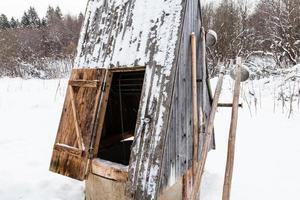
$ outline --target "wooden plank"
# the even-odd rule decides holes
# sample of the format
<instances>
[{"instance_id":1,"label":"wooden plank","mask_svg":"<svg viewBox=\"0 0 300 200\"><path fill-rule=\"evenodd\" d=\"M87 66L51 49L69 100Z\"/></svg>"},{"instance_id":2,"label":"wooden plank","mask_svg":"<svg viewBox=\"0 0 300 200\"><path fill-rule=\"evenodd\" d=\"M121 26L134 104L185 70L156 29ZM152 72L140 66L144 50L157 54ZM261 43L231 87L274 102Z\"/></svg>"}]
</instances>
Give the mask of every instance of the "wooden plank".
<instances>
[{"instance_id":1,"label":"wooden plank","mask_svg":"<svg viewBox=\"0 0 300 200\"><path fill-rule=\"evenodd\" d=\"M235 145L237 126L238 115L239 103L240 92L241 78L241 68L242 62L241 64L241 59L237 59L237 63L235 83L234 90L232 111L230 129L228 143L228 147L227 158L225 174L223 189L223 191L222 200L230 200L231 187L233 172L234 163L235 149Z\"/></svg>"},{"instance_id":2,"label":"wooden plank","mask_svg":"<svg viewBox=\"0 0 300 200\"><path fill-rule=\"evenodd\" d=\"M99 159L94 159L92 162L92 173L109 179L122 182L126 182L128 179L128 167L127 167L123 165L107 161Z\"/></svg>"},{"instance_id":3,"label":"wooden plank","mask_svg":"<svg viewBox=\"0 0 300 200\"><path fill-rule=\"evenodd\" d=\"M83 143L83 140L81 130L79 126L78 113L76 104L75 99L74 91L73 87L69 85L70 98L71 102L72 110L74 121L75 128L76 130L77 140L78 146L80 150L85 151L85 147Z\"/></svg>"},{"instance_id":4,"label":"wooden plank","mask_svg":"<svg viewBox=\"0 0 300 200\"><path fill-rule=\"evenodd\" d=\"M74 87L80 87L95 88L99 87L101 84L101 82L97 80L71 80L69 81L69 85L70 85Z\"/></svg>"},{"instance_id":5,"label":"wooden plank","mask_svg":"<svg viewBox=\"0 0 300 200\"><path fill-rule=\"evenodd\" d=\"M92 119L91 122L92 124L90 130L92 134L91 137L92 137L89 149L88 155L88 159L87 163L86 172L85 171L86 176L88 175L90 171L91 161L94 157L95 152L94 151L94 144L97 133L97 117L101 111L101 110L97 109L99 108L100 100L100 95L101 95L103 88L98 88L97 86L97 93L96 98L92 115ZM105 85L105 79L102 83L102 86ZM102 131L101 129L101 132L98 133L98 135L101 135ZM104 93L105 91L105 90L103 91ZM105 104L104 102L103 104ZM103 123L102 121L101 123Z\"/></svg>"},{"instance_id":6,"label":"wooden plank","mask_svg":"<svg viewBox=\"0 0 300 200\"><path fill-rule=\"evenodd\" d=\"M196 37L194 31L191 35L191 42L192 62L192 97L193 117L193 173L195 176L196 172L196 168L198 160L198 152L199 132L198 128L199 124L198 115L198 106L197 102L198 97L197 92L197 58L196 53L197 55L196 41Z\"/></svg>"},{"instance_id":7,"label":"wooden plank","mask_svg":"<svg viewBox=\"0 0 300 200\"><path fill-rule=\"evenodd\" d=\"M54 149L58 151L65 152L67 152L73 155L80 157L83 155L84 151L81 150L77 148L70 146L62 144L57 143L56 145L55 143Z\"/></svg>"},{"instance_id":8,"label":"wooden plank","mask_svg":"<svg viewBox=\"0 0 300 200\"><path fill-rule=\"evenodd\" d=\"M101 104L99 108L100 112L101 111L97 117L96 122L97 123L96 132L97 134L94 135L93 141L91 145L92 145L94 150L93 153L94 153L93 157L96 158L99 151L99 147L102 134L103 127L104 123L107 106L110 90L113 74L111 71L107 71L105 77L105 86L102 88L104 89L103 94L101 98Z\"/></svg>"},{"instance_id":9,"label":"wooden plank","mask_svg":"<svg viewBox=\"0 0 300 200\"><path fill-rule=\"evenodd\" d=\"M199 54L200 54L200 60L199 60L201 68L200 69L200 78L201 82L199 84L200 92L201 90L199 97L200 97L199 102L199 112L198 110L199 116L200 129L199 131L200 135L199 140L199 152L203 151L202 150L202 146L204 142L204 133L208 114L205 111L207 106L208 107L209 107L211 102L209 101L205 101L205 98L210 96L210 91L209 89L207 90L203 87L207 85L205 84L209 81L206 76L206 72L205 74L207 66L206 61L206 35L204 27L203 27L201 23L200 33L201 35L201 50ZM201 9L200 1L198 1L198 8L200 7ZM202 104L206 102L206 105Z\"/></svg>"},{"instance_id":10,"label":"wooden plank","mask_svg":"<svg viewBox=\"0 0 300 200\"><path fill-rule=\"evenodd\" d=\"M185 200L189 200L192 192L193 176L193 170L191 169L186 172L186 173L183 177L183 188L182 186L183 192L183 198L181 199Z\"/></svg>"},{"instance_id":11,"label":"wooden plank","mask_svg":"<svg viewBox=\"0 0 300 200\"><path fill-rule=\"evenodd\" d=\"M85 191L86 197L85 195L86 200L128 200L130 199L125 196L125 187L126 183L125 182L117 181L109 179L90 173L90 174L86 182L86 193ZM182 177L178 178L176 183L171 187L163 191L158 198L158 200L182 200L182 196L181 192L182 186Z\"/></svg>"},{"instance_id":12,"label":"wooden plank","mask_svg":"<svg viewBox=\"0 0 300 200\"><path fill-rule=\"evenodd\" d=\"M202 147L201 158L200 162L198 163L196 176L194 178L194 182L192 194L192 200L196 200L198 199L201 182L207 157L207 156L210 146L213 133L213 128L215 116L219 99L220 96L223 83L224 74L224 70L221 70L214 97L211 111L209 119L205 133L205 141Z\"/></svg>"},{"instance_id":13,"label":"wooden plank","mask_svg":"<svg viewBox=\"0 0 300 200\"><path fill-rule=\"evenodd\" d=\"M85 196L85 200L129 200L125 195L125 188L126 184L125 182L117 181L109 179L90 173L88 178L86 182Z\"/></svg>"},{"instance_id":14,"label":"wooden plank","mask_svg":"<svg viewBox=\"0 0 300 200\"><path fill-rule=\"evenodd\" d=\"M145 71L146 68L143 66L136 66L134 67L123 67L111 68L110 71L113 72L132 72Z\"/></svg>"},{"instance_id":15,"label":"wooden plank","mask_svg":"<svg viewBox=\"0 0 300 200\"><path fill-rule=\"evenodd\" d=\"M55 144L60 144L71 147L77 148L78 138L81 133L82 142L82 146L89 148L92 140L92 133L91 129L93 125L92 123L93 113L96 104L97 90L93 88L80 88L69 86L67 92L59 126L55 142ZM88 165L88 154L87 152L80 157L71 153L70 148L63 149L56 146L54 146L50 167L50 171L79 180L84 180ZM73 69L71 75L70 80L99 80L100 82L104 81L106 70L100 69ZM76 115L77 122L74 121ZM80 115L76 114L80 112ZM80 131L78 135L78 130Z\"/></svg>"}]
</instances>

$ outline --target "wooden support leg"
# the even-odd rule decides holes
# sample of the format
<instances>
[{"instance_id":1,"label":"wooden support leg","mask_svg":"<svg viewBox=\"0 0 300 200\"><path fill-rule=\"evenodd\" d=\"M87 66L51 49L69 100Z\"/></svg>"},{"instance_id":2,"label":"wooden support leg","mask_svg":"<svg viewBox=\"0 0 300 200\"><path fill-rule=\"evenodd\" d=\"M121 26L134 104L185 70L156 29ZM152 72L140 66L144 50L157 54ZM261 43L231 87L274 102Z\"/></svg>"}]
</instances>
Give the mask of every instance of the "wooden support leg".
<instances>
[{"instance_id":1,"label":"wooden support leg","mask_svg":"<svg viewBox=\"0 0 300 200\"><path fill-rule=\"evenodd\" d=\"M193 170L191 169L189 169L183 177L183 196L182 194L183 200L190 200L191 198L192 187L193 181Z\"/></svg>"},{"instance_id":2,"label":"wooden support leg","mask_svg":"<svg viewBox=\"0 0 300 200\"><path fill-rule=\"evenodd\" d=\"M241 79L241 61L239 58L237 62L235 85L234 90L233 102L231 120L229 136L228 145L227 163L226 166L225 176L223 188L223 193L222 200L229 200L230 198L231 187L233 171L234 162L235 144L237 125L238 114L239 104L240 89Z\"/></svg>"},{"instance_id":3,"label":"wooden support leg","mask_svg":"<svg viewBox=\"0 0 300 200\"><path fill-rule=\"evenodd\" d=\"M201 182L204 169L206 161L207 156L211 142L212 137L214 120L217 109L223 83L224 73L224 68L220 73L214 97L211 111L208 122L207 127L205 131L205 137L206 135L205 141L203 145L201 155L201 159L197 166L196 176L194 178L194 183L192 193L192 200L197 200L198 198Z\"/></svg>"},{"instance_id":4,"label":"wooden support leg","mask_svg":"<svg viewBox=\"0 0 300 200\"><path fill-rule=\"evenodd\" d=\"M198 155L199 135L199 130L198 109L198 104L197 99L198 101L197 94L197 58L196 54L197 54L196 42L196 38L195 33L192 33L191 36L192 59L192 96L193 116L193 173L195 176L196 172L196 167L198 160Z\"/></svg>"}]
</instances>

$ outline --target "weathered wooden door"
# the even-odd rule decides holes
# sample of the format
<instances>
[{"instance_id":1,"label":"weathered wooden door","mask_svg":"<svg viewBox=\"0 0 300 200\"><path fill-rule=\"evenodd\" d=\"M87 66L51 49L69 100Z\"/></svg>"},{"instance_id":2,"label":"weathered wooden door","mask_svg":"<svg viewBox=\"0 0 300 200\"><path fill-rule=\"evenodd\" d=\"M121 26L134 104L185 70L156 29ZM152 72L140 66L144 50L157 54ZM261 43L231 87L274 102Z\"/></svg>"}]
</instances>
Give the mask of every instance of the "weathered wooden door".
<instances>
[{"instance_id":1,"label":"weathered wooden door","mask_svg":"<svg viewBox=\"0 0 300 200\"><path fill-rule=\"evenodd\" d=\"M105 114L107 98L108 89L111 79L111 75L109 71L104 69L74 69L72 72L68 87L59 127L55 142L50 167L50 171L79 180L84 180L89 170L90 160L93 156L96 142L99 138L101 132L103 121L103 117L101 117L102 109Z\"/></svg>"}]
</instances>

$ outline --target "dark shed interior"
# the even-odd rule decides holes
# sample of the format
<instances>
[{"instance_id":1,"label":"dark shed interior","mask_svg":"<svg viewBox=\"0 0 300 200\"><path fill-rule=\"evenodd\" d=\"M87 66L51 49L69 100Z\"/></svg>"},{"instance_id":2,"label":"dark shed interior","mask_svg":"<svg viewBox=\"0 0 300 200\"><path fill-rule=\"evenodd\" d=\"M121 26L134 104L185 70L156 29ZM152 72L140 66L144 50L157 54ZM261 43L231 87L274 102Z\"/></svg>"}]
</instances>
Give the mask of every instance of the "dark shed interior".
<instances>
[{"instance_id":1,"label":"dark shed interior","mask_svg":"<svg viewBox=\"0 0 300 200\"><path fill-rule=\"evenodd\" d=\"M129 165L130 154L134 136L134 132L136 124L140 101L141 94L143 86L144 76L145 71L139 71L137 72L119 72L113 73L113 77L110 90L109 95L105 117L104 125L101 138L100 147L98 154L99 158L113 162L118 163L125 165Z\"/></svg>"}]
</instances>

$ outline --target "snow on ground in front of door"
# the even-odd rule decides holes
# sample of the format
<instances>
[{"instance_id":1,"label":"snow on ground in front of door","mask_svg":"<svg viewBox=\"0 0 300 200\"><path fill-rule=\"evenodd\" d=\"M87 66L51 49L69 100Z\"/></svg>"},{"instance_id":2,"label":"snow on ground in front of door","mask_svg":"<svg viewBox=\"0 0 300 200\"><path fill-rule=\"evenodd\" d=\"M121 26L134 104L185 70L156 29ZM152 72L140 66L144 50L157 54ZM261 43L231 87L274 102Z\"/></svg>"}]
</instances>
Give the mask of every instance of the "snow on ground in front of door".
<instances>
[{"instance_id":1,"label":"snow on ground in front of door","mask_svg":"<svg viewBox=\"0 0 300 200\"><path fill-rule=\"evenodd\" d=\"M281 85L286 78L282 78L273 78L258 80L252 82L244 83L242 93L244 108L240 109L238 123L235 160L231 198L233 200L264 200L268 199L277 200L287 199L292 200L300 200L300 133L299 82L285 82L285 84ZM218 200L222 199L222 192L227 152L227 145L231 113L231 109L227 108L219 108L216 118L215 126L217 150L209 153L204 178L203 186L201 196L201 200ZM233 81L226 76L221 102L232 102L232 97ZM289 119L290 102L288 97L292 90L299 95L293 98L293 111ZM283 108L282 101L274 100L279 98L282 91L284 91L286 100ZM217 80L213 79L213 85L216 85Z\"/></svg>"},{"instance_id":2,"label":"snow on ground in front of door","mask_svg":"<svg viewBox=\"0 0 300 200\"><path fill-rule=\"evenodd\" d=\"M0 200L14 200L18 199L27 200L84 200L84 184L80 182L58 175L48 171L53 145L60 117L65 94L67 80L33 80L11 79L0 79L0 155L1 159L0 172ZM282 113L282 101L274 101L274 91L277 98L281 88L289 94L289 88L294 88L294 84L282 87L278 86L282 80L263 79L243 84L244 109L240 109L237 134L235 166L232 189L232 200L263 200L267 199L278 200L286 199L293 200L300 200L300 155L300 112L297 97L293 105L294 111L288 119L289 100L285 104L285 111ZM220 108L216 116L215 126L217 150L209 153L203 184L202 195L202 200L220 200L221 196L227 149L227 142L231 110L227 108ZM226 77L221 102L230 102L233 82L230 78ZM256 98L257 105L255 110L254 102ZM213 85L217 82L214 78ZM252 105L247 106L247 102ZM274 102L276 106L274 111Z\"/></svg>"},{"instance_id":3,"label":"snow on ground in front of door","mask_svg":"<svg viewBox=\"0 0 300 200\"><path fill-rule=\"evenodd\" d=\"M0 156L1 160L0 171L0 200L7 200L84 200L84 187L83 183L58 175L48 171L53 146L63 104L67 80L33 80L11 79L5 78L0 80Z\"/></svg>"}]
</instances>

